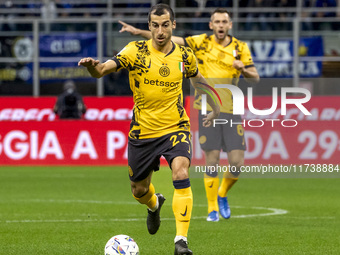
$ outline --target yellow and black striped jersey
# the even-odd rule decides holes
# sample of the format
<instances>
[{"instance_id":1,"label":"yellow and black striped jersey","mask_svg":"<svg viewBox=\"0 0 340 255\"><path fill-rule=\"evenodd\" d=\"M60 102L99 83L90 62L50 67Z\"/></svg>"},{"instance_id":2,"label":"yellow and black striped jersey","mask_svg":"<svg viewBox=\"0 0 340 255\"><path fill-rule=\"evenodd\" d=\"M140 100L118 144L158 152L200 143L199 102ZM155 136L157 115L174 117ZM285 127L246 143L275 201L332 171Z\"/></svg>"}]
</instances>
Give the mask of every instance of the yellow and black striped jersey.
<instances>
[{"instance_id":1,"label":"yellow and black striped jersey","mask_svg":"<svg viewBox=\"0 0 340 255\"><path fill-rule=\"evenodd\" d=\"M241 72L234 68L233 67L233 61L237 59L241 60L244 64L246 68L254 66L250 51L247 44L239 40L234 37L230 37L232 41L225 47L224 47L216 42L213 35L209 36L206 34L203 34L185 38L186 43L194 52L197 58L200 72L206 79L209 84L214 87L214 84L232 84L237 86ZM232 94L228 89L216 89L222 101L222 105L220 107L221 112L232 113L233 109ZM199 109L201 108L201 100L197 93L194 104L194 108ZM211 110L209 104L206 109Z\"/></svg>"},{"instance_id":2,"label":"yellow and black striped jersey","mask_svg":"<svg viewBox=\"0 0 340 255\"><path fill-rule=\"evenodd\" d=\"M131 42L116 55L113 59L117 64L117 70L124 68L129 71L129 79L130 87L133 93L134 103L133 116L130 127L129 137L135 139L156 138L177 131L190 131L190 126L189 119L183 106L183 95L182 88L183 74L187 78L196 76L198 72L197 61L195 56L190 48L177 45L178 44L172 43L172 50L167 54L158 51L152 45L152 40Z\"/></svg>"}]
</instances>

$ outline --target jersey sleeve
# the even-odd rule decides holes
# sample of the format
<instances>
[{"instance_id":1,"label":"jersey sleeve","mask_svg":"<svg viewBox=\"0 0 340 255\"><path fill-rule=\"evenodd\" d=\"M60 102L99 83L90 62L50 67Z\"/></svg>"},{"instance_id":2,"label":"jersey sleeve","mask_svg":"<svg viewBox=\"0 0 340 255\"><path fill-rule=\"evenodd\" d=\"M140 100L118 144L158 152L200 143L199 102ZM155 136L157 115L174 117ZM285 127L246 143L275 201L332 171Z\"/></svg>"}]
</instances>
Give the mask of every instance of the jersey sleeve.
<instances>
[{"instance_id":1,"label":"jersey sleeve","mask_svg":"<svg viewBox=\"0 0 340 255\"><path fill-rule=\"evenodd\" d=\"M200 34L202 35L189 36L185 38L186 47L187 46L191 48L191 49L195 51L199 50L200 46L205 38L207 37L207 34Z\"/></svg>"},{"instance_id":2,"label":"jersey sleeve","mask_svg":"<svg viewBox=\"0 0 340 255\"><path fill-rule=\"evenodd\" d=\"M131 42L123 48L117 55L112 58L112 60L116 62L117 66L117 71L118 71L124 68L125 69L131 70L132 67L135 60L136 53L136 49L135 42Z\"/></svg>"},{"instance_id":3,"label":"jersey sleeve","mask_svg":"<svg viewBox=\"0 0 340 255\"><path fill-rule=\"evenodd\" d=\"M197 74L198 73L197 60L194 54L192 49L188 47L182 47L182 55L185 71L185 76L186 78L195 77Z\"/></svg>"},{"instance_id":4,"label":"jersey sleeve","mask_svg":"<svg viewBox=\"0 0 340 255\"><path fill-rule=\"evenodd\" d=\"M242 45L242 51L240 60L242 61L246 68L249 67L255 66L254 65L253 60L251 54L251 53L247 44L248 43L243 42Z\"/></svg>"}]
</instances>

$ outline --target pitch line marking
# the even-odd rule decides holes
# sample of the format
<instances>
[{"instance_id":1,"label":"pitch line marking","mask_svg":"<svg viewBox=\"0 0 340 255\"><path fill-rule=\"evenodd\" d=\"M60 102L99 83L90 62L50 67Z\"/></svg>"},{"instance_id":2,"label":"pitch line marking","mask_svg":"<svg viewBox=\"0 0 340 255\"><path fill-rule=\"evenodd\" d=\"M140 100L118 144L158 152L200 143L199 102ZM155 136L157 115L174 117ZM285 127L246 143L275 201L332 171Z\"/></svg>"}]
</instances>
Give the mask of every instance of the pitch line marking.
<instances>
[{"instance_id":1,"label":"pitch line marking","mask_svg":"<svg viewBox=\"0 0 340 255\"><path fill-rule=\"evenodd\" d=\"M132 218L124 219L120 218L104 219L63 219L57 220L59 219L43 220L10 220L0 221L6 223L66 223L71 222L75 223L82 222L104 222L108 221L115 222L126 222L145 221L145 217L141 218ZM265 213L253 214L237 215L233 215L232 218L238 218L261 217L268 216L283 215L288 213L287 210L275 208L257 207L233 206L233 208L248 208L258 210L266 210L270 212ZM33 200L24 200L27 202L42 202L65 203L84 203L107 204L133 204L131 205L140 204L133 202L121 202L107 201L85 200L56 200L52 199L44 200L35 199ZM190 219L197 220L202 219L206 219L206 216L194 216ZM167 221L172 221L176 219L172 218L162 218L162 220ZM204 207L207 205L199 204L195 204L193 206Z\"/></svg>"}]
</instances>

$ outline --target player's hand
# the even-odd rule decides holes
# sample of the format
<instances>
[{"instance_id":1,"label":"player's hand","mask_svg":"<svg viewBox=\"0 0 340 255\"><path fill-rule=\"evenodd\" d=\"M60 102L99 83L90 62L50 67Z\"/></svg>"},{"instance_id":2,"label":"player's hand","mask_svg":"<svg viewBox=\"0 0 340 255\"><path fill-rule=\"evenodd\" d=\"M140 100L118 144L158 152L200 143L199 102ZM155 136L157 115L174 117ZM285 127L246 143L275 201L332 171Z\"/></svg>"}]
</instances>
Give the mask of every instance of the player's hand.
<instances>
[{"instance_id":1,"label":"player's hand","mask_svg":"<svg viewBox=\"0 0 340 255\"><path fill-rule=\"evenodd\" d=\"M243 72L241 71L243 71L245 67L243 62L239 60L234 60L233 65L233 67L239 71Z\"/></svg>"},{"instance_id":2,"label":"player's hand","mask_svg":"<svg viewBox=\"0 0 340 255\"><path fill-rule=\"evenodd\" d=\"M124 32L128 32L133 35L137 35L138 33L138 29L134 27L133 26L126 23L122 21L118 21L122 26L121 30L119 31L120 33Z\"/></svg>"},{"instance_id":3,"label":"player's hand","mask_svg":"<svg viewBox=\"0 0 340 255\"><path fill-rule=\"evenodd\" d=\"M217 111L213 111L209 113L209 115L208 113L204 119L203 117L203 126L206 127L210 127L212 124L214 119L218 117L219 113L215 112Z\"/></svg>"},{"instance_id":4,"label":"player's hand","mask_svg":"<svg viewBox=\"0 0 340 255\"><path fill-rule=\"evenodd\" d=\"M94 67L99 64L100 61L99 60L95 60L92 58L89 57L81 59L78 63L78 66L90 67Z\"/></svg>"}]
</instances>

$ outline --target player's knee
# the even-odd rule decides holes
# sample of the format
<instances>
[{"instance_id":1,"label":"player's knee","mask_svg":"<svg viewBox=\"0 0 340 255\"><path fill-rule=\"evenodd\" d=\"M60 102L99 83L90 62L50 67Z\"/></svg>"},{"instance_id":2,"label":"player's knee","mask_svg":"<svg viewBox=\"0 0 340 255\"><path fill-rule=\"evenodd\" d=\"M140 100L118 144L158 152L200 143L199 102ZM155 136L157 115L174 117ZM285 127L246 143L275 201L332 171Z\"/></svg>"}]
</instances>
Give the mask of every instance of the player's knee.
<instances>
[{"instance_id":1,"label":"player's knee","mask_svg":"<svg viewBox=\"0 0 340 255\"><path fill-rule=\"evenodd\" d=\"M244 158L240 157L236 157L238 158L228 159L230 165L234 167L239 168L244 165Z\"/></svg>"},{"instance_id":2,"label":"player's knee","mask_svg":"<svg viewBox=\"0 0 340 255\"><path fill-rule=\"evenodd\" d=\"M173 180L181 180L189 178L189 170L190 162L188 158L182 157L178 157L173 160L171 165L172 167L172 174Z\"/></svg>"},{"instance_id":3,"label":"player's knee","mask_svg":"<svg viewBox=\"0 0 340 255\"><path fill-rule=\"evenodd\" d=\"M230 157L228 157L229 164L231 165L231 166L239 168L244 165L244 157L240 155L234 155Z\"/></svg>"},{"instance_id":4,"label":"player's knee","mask_svg":"<svg viewBox=\"0 0 340 255\"><path fill-rule=\"evenodd\" d=\"M207 159L206 162L207 166L215 166L219 164L219 159Z\"/></svg>"},{"instance_id":5,"label":"player's knee","mask_svg":"<svg viewBox=\"0 0 340 255\"><path fill-rule=\"evenodd\" d=\"M228 159L229 163L231 166L239 168L244 165L244 151L239 150L235 150L228 153Z\"/></svg>"},{"instance_id":6,"label":"player's knee","mask_svg":"<svg viewBox=\"0 0 340 255\"><path fill-rule=\"evenodd\" d=\"M134 197L139 198L146 194L147 193L149 188L145 186L139 185L137 185L133 183L131 183L131 190Z\"/></svg>"},{"instance_id":7,"label":"player's knee","mask_svg":"<svg viewBox=\"0 0 340 255\"><path fill-rule=\"evenodd\" d=\"M220 152L218 151L205 151L206 157L206 164L209 166L217 166L215 165L219 164L220 158Z\"/></svg>"},{"instance_id":8,"label":"player's knee","mask_svg":"<svg viewBox=\"0 0 340 255\"><path fill-rule=\"evenodd\" d=\"M184 167L178 167L180 168L173 169L173 173L172 174L173 180L181 180L188 179L189 177L188 168L183 166Z\"/></svg>"}]
</instances>

